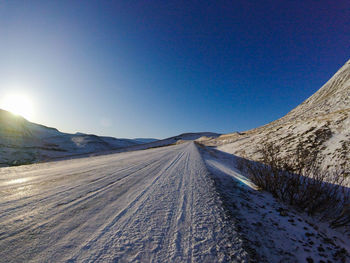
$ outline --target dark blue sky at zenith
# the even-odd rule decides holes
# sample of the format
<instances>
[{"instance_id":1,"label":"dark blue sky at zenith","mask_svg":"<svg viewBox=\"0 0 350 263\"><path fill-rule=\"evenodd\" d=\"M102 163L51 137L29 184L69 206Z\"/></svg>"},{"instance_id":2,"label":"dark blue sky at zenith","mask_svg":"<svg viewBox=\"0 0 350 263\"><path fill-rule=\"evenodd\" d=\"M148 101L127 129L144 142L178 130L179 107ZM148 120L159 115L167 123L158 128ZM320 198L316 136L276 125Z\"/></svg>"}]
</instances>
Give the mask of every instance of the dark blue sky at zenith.
<instances>
[{"instance_id":1,"label":"dark blue sky at zenith","mask_svg":"<svg viewBox=\"0 0 350 263\"><path fill-rule=\"evenodd\" d=\"M225 133L250 129L267 123L281 117L316 91L349 59L350 37L350 1L341 0L337 1L166 1L0 1L0 96L13 91L26 93L33 97L36 113L32 120L68 132L82 132L119 137L150 137L163 138L185 132L206 131Z\"/></svg>"}]
</instances>

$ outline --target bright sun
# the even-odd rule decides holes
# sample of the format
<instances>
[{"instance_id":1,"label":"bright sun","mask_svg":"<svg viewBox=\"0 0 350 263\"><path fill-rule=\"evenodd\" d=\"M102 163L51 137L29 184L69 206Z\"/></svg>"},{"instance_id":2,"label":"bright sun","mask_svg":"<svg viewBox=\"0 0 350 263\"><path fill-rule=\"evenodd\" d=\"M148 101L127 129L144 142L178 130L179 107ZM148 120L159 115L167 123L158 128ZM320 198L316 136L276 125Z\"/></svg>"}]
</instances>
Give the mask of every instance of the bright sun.
<instances>
[{"instance_id":1,"label":"bright sun","mask_svg":"<svg viewBox=\"0 0 350 263\"><path fill-rule=\"evenodd\" d=\"M11 112L17 115L23 116L24 118L29 119L33 118L34 113L32 100L27 96L20 94L10 94L12 95L8 95L1 99L0 104L0 108Z\"/></svg>"}]
</instances>

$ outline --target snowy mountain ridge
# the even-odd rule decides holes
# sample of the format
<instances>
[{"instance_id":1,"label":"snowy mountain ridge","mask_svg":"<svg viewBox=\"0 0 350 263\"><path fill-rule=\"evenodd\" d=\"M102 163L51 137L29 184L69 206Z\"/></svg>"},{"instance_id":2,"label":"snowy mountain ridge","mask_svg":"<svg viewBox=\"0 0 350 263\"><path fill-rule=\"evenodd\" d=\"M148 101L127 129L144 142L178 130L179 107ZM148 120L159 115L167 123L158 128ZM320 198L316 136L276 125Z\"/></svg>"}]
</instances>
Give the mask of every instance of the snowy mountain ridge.
<instances>
[{"instance_id":1,"label":"snowy mountain ridge","mask_svg":"<svg viewBox=\"0 0 350 263\"><path fill-rule=\"evenodd\" d=\"M318 115L323 115L340 110L350 109L350 60L348 60L343 67L340 68L331 79L324 84L319 90L305 101L290 112L287 115L280 119L280 121L290 121L298 118L303 119L310 118L314 117Z\"/></svg>"},{"instance_id":2,"label":"snowy mountain ridge","mask_svg":"<svg viewBox=\"0 0 350 263\"><path fill-rule=\"evenodd\" d=\"M128 139L119 139L111 137L106 137L80 133L73 134L63 133L54 128L47 127L42 125L30 122L20 116L13 115L12 113L0 109L0 166L7 166L16 165L48 160L55 158L97 152L112 150L139 144L142 142Z\"/></svg>"},{"instance_id":3,"label":"snowy mountain ridge","mask_svg":"<svg viewBox=\"0 0 350 263\"><path fill-rule=\"evenodd\" d=\"M260 127L245 132L226 134L214 139L205 141L205 145L214 146L223 151L240 156L259 161L261 156L257 150L266 143L272 143L281 147L281 154L287 158L295 153L296 148L299 143L302 143L311 150L317 152L322 168L329 169L340 169L346 172L350 171L350 64L350 60L334 74L335 75L328 81L314 94L282 118Z\"/></svg>"},{"instance_id":4,"label":"snowy mountain ridge","mask_svg":"<svg viewBox=\"0 0 350 263\"><path fill-rule=\"evenodd\" d=\"M168 145L179 144L187 141L217 138L220 134L209 132L186 133L160 140L151 138L123 139L104 136L100 136L78 132L74 134L63 133L54 128L47 127L42 125L30 122L20 116L13 115L12 113L0 109L0 166L8 166L32 163L46 161L59 158L63 158L77 156L85 156L89 154L101 152L105 153L141 150L166 146Z\"/></svg>"}]
</instances>

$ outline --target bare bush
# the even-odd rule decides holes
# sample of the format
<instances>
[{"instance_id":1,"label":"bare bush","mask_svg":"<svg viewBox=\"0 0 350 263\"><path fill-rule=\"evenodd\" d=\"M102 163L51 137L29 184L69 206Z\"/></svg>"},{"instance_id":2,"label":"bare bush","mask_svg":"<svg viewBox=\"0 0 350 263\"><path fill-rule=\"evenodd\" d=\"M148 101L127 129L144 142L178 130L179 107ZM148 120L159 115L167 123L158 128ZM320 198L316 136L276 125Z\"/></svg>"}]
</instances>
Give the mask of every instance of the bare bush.
<instances>
[{"instance_id":1,"label":"bare bush","mask_svg":"<svg viewBox=\"0 0 350 263\"><path fill-rule=\"evenodd\" d=\"M293 157L283 158L279 147L268 142L259 150L262 158L262 163L253 162L243 159L239 160L239 170L244 169L248 174L253 182L259 187L272 193L273 196L288 204L307 212L311 215L319 214L323 219L328 220L338 219L334 226L350 225L350 210L344 213L344 208L348 206L350 199L349 189L345 187L347 179L343 171L331 171L321 170L316 151L312 151L312 146L306 147L303 143L299 142ZM348 220L344 219L348 215Z\"/></svg>"}]
</instances>

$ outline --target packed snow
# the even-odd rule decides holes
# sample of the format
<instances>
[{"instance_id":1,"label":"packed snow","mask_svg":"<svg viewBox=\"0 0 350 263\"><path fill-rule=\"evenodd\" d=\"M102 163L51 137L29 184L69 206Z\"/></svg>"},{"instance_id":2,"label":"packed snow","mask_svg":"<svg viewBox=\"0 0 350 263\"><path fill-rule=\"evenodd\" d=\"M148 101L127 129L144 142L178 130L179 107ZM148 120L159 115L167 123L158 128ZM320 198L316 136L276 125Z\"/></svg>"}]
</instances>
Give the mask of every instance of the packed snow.
<instances>
[{"instance_id":1,"label":"packed snow","mask_svg":"<svg viewBox=\"0 0 350 263\"><path fill-rule=\"evenodd\" d=\"M350 241L348 236L280 203L269 194L261 191L246 177L236 169L236 157L189 142L177 145L98 156L0 169L0 262L323 262L345 262L349 259Z\"/></svg>"},{"instance_id":2,"label":"packed snow","mask_svg":"<svg viewBox=\"0 0 350 263\"><path fill-rule=\"evenodd\" d=\"M4 262L173 262L229 262L234 261L245 262L247 255L242 246L242 241L226 217L213 183L196 147L192 142L179 145L148 150L38 164L18 167L4 168L0 169L0 259Z\"/></svg>"},{"instance_id":3,"label":"packed snow","mask_svg":"<svg viewBox=\"0 0 350 263\"><path fill-rule=\"evenodd\" d=\"M237 157L213 149L209 150L200 150L204 160L216 183L217 191L220 195L227 213L234 218L235 223L243 242L244 249L249 252L250 262L306 262L310 263L315 262L350 262L350 237L349 233L343 233L344 229L340 229L334 230L326 223L309 216L304 212L297 211L293 208L283 204L277 200L269 193L262 191L257 191L256 186L237 169Z\"/></svg>"}]
</instances>

